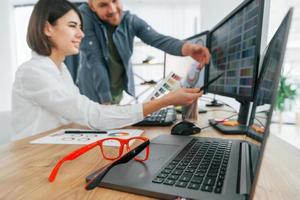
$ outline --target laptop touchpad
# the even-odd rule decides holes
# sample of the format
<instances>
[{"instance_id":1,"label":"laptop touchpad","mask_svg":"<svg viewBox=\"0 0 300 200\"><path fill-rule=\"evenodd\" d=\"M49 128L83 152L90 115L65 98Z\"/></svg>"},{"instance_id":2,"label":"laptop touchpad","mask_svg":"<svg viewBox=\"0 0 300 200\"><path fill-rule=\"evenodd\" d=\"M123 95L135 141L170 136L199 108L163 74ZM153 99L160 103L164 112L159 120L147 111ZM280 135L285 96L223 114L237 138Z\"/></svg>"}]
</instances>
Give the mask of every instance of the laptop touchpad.
<instances>
[{"instance_id":1,"label":"laptop touchpad","mask_svg":"<svg viewBox=\"0 0 300 200\"><path fill-rule=\"evenodd\" d=\"M180 145L159 144L155 143L150 143L150 152L149 159L144 162L140 162L132 160L125 164L118 165L111 169L102 181L103 183L107 182L112 183L116 182L117 179L121 186L123 182L127 184L132 184L134 185L141 180L145 178L147 179L151 177L155 174L161 169L163 165L167 163L170 158L179 150Z\"/></svg>"}]
</instances>

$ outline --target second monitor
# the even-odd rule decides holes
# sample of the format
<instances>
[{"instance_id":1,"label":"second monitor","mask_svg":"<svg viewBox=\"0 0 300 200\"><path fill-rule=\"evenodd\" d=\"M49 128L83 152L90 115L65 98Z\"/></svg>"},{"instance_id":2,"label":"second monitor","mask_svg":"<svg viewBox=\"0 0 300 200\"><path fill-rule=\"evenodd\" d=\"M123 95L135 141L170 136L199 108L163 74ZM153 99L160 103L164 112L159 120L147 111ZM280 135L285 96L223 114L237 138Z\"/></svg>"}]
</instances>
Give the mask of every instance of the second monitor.
<instances>
[{"instance_id":1,"label":"second monitor","mask_svg":"<svg viewBox=\"0 0 300 200\"><path fill-rule=\"evenodd\" d=\"M240 102L240 109L238 115L237 123L231 123L237 125L229 126L219 123L214 120L210 120L210 124L222 132L230 134L241 134L245 133L247 123L250 104L253 100L254 92L259 66L259 60L262 28L264 0L248 0L250 1L245 1L240 5L214 28L210 32L210 38L208 45L212 55L210 64L208 68L208 79L210 79L224 71L224 76L209 87L208 92L234 98Z\"/></svg>"}]
</instances>

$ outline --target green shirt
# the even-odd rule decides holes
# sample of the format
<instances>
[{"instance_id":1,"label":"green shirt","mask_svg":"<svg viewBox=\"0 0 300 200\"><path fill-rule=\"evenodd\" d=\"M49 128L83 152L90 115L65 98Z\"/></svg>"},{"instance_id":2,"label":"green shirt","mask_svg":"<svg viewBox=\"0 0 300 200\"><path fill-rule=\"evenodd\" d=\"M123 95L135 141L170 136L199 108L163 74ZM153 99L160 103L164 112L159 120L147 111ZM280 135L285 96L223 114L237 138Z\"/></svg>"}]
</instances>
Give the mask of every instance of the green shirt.
<instances>
[{"instance_id":1,"label":"green shirt","mask_svg":"<svg viewBox=\"0 0 300 200\"><path fill-rule=\"evenodd\" d=\"M124 87L123 82L123 73L125 73L123 64L117 49L113 41L113 37L112 37L114 30L115 32L116 27L108 24L105 24L107 28L108 46L109 58L108 60L110 80L110 86L112 98L112 104L119 104L123 96L124 95L122 95Z\"/></svg>"}]
</instances>

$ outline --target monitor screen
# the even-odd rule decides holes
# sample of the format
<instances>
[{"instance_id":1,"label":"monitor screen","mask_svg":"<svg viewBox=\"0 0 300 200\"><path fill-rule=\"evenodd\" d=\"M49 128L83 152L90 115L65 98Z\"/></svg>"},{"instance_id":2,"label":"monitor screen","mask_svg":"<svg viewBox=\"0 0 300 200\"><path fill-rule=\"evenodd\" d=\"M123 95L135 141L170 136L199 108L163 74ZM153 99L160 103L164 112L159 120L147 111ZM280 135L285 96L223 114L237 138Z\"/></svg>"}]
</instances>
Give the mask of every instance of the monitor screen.
<instances>
[{"instance_id":1,"label":"monitor screen","mask_svg":"<svg viewBox=\"0 0 300 200\"><path fill-rule=\"evenodd\" d=\"M169 54L165 54L165 74L170 74L168 73L173 72L181 77L181 86L184 87L190 88L199 87L199 88L204 84L205 74L205 68L201 71L197 69L198 63L198 62L189 57L174 56ZM204 32L199 34L186 39L184 40L195 44L199 44L203 46L206 46L207 36L208 32Z\"/></svg>"},{"instance_id":2,"label":"monitor screen","mask_svg":"<svg viewBox=\"0 0 300 200\"><path fill-rule=\"evenodd\" d=\"M208 70L208 79L216 76L222 72L225 72L224 76L209 87L208 92L222 95L244 100L252 100L254 91L255 83L257 77L259 61L261 35L263 12L263 0L253 0L249 1L246 1L239 6L211 31L210 34L209 46L211 51L211 61Z\"/></svg>"}]
</instances>

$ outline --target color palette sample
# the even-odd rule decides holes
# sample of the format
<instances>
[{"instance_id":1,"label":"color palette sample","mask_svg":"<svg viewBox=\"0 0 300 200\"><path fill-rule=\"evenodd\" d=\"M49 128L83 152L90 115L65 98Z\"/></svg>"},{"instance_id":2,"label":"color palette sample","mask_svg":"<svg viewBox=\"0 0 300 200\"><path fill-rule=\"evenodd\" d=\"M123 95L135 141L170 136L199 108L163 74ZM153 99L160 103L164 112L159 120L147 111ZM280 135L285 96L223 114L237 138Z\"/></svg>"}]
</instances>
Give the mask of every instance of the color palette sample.
<instances>
[{"instance_id":1,"label":"color palette sample","mask_svg":"<svg viewBox=\"0 0 300 200\"><path fill-rule=\"evenodd\" d=\"M180 83L181 77L173 72L170 72L167 77L163 80L156 86L154 90L146 99L146 101L153 100L162 96L170 92L171 91L175 90L179 88L180 88Z\"/></svg>"}]
</instances>

